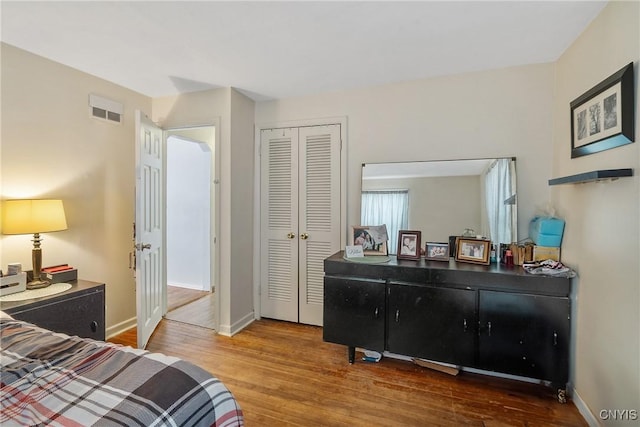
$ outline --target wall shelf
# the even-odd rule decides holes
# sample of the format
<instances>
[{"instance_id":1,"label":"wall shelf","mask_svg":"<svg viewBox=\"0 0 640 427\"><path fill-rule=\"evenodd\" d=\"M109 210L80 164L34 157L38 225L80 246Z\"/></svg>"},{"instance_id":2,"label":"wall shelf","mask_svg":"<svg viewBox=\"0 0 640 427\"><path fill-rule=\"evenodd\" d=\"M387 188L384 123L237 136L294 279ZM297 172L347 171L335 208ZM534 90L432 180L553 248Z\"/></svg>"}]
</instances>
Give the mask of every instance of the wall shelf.
<instances>
[{"instance_id":1,"label":"wall shelf","mask_svg":"<svg viewBox=\"0 0 640 427\"><path fill-rule=\"evenodd\" d=\"M604 180L615 180L622 177L629 177L633 176L633 169L626 169L599 170L568 176L551 179L547 182L550 185L573 184L590 182Z\"/></svg>"}]
</instances>

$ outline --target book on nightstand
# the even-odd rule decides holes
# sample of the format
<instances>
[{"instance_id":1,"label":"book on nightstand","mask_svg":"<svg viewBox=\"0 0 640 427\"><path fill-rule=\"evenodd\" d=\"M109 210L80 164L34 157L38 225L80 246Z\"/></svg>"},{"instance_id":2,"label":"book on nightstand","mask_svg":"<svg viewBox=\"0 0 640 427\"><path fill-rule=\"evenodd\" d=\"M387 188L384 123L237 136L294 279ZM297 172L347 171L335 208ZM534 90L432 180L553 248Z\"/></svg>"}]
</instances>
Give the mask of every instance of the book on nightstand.
<instances>
[{"instance_id":1,"label":"book on nightstand","mask_svg":"<svg viewBox=\"0 0 640 427\"><path fill-rule=\"evenodd\" d=\"M42 275L48 280L52 283L59 283L73 281L77 280L77 269L74 268L66 264L62 265L59 265L42 268Z\"/></svg>"}]
</instances>

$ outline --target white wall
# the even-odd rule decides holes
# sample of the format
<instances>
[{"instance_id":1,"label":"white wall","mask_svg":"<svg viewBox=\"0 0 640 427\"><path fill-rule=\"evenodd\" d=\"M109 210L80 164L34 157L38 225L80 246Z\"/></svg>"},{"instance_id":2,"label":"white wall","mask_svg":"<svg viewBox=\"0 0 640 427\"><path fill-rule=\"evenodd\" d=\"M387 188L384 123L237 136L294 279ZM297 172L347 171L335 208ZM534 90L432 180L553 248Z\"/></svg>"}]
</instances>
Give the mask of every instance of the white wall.
<instances>
[{"instance_id":1,"label":"white wall","mask_svg":"<svg viewBox=\"0 0 640 427\"><path fill-rule=\"evenodd\" d=\"M600 169L633 168L636 176L612 182L557 186L552 188L552 199L560 215L567 219L562 250L562 260L577 270L577 318L572 319L576 325L574 381L579 404L584 403L597 422L599 411L610 409L634 409L640 413L640 181L638 175L640 163L640 111L638 99L638 82L640 50L640 2L611 2L557 62L556 72L553 132L553 177L559 177ZM575 159L570 158L570 139L569 102L633 60L635 69L635 143ZM628 421L608 421L606 425L637 425Z\"/></svg>"},{"instance_id":2,"label":"white wall","mask_svg":"<svg viewBox=\"0 0 640 427\"><path fill-rule=\"evenodd\" d=\"M237 91L232 89L230 95L231 137L231 149L232 167L230 173L231 184L233 191L229 202L234 220L230 222L229 237L233 243L230 248L231 264L231 281L232 289L230 334L240 330L254 319L253 288L253 247L259 243L253 241L254 209L254 121L255 102Z\"/></svg>"},{"instance_id":3,"label":"white wall","mask_svg":"<svg viewBox=\"0 0 640 427\"><path fill-rule=\"evenodd\" d=\"M2 80L1 84L2 122L1 136L2 152L2 198L59 198L63 200L69 229L63 232L43 234L43 265L68 263L78 268L79 278L106 283L106 310L107 334L134 325L131 321L136 309L135 284L128 257L132 247L132 227L134 216L135 108L150 113L151 99L133 91L5 44L1 44ZM123 124L115 124L91 118L87 98L91 92L124 103ZM1 236L0 263L19 262L31 269L31 236Z\"/></svg>"},{"instance_id":4,"label":"white wall","mask_svg":"<svg viewBox=\"0 0 640 427\"><path fill-rule=\"evenodd\" d=\"M209 291L211 287L210 269L211 261L210 239L211 210L212 156L210 147L206 143L193 141L176 136L172 136L167 139L166 195L167 281L169 285Z\"/></svg>"},{"instance_id":5,"label":"white wall","mask_svg":"<svg viewBox=\"0 0 640 427\"><path fill-rule=\"evenodd\" d=\"M551 177L552 152L551 148L552 132L551 128L553 95L553 64L541 64L408 82L320 95L256 103L256 124L339 116L348 116L347 155L347 227L358 224L360 216L360 172L362 163L468 158L517 157L519 224L519 236L526 237L528 223L538 207L547 205L549 192L546 181Z\"/></svg>"},{"instance_id":6,"label":"white wall","mask_svg":"<svg viewBox=\"0 0 640 427\"><path fill-rule=\"evenodd\" d=\"M444 177L364 180L362 190L398 189L409 189L409 229L421 231L422 246L427 242L449 242L449 235L461 235L466 228L470 228L480 235L482 214L481 209L481 180L479 176L452 176ZM390 248L394 254L397 248Z\"/></svg>"}]
</instances>

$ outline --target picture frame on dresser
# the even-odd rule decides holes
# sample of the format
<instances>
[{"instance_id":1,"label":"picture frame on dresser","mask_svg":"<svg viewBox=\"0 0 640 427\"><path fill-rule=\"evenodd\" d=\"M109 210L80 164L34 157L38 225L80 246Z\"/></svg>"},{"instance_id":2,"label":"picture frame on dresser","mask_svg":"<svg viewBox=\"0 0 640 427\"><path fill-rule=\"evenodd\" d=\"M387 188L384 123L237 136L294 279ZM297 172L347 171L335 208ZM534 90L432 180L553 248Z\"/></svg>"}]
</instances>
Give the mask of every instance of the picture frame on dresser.
<instances>
[{"instance_id":1,"label":"picture frame on dresser","mask_svg":"<svg viewBox=\"0 0 640 427\"><path fill-rule=\"evenodd\" d=\"M634 78L633 61L593 87L570 103L571 125L571 159L599 152L634 142L635 138L634 123Z\"/></svg>"},{"instance_id":2,"label":"picture frame on dresser","mask_svg":"<svg viewBox=\"0 0 640 427\"><path fill-rule=\"evenodd\" d=\"M491 240L486 240L467 238L459 238L457 241L457 245L455 259L456 261L480 264L486 265L490 264L490 248Z\"/></svg>"},{"instance_id":3,"label":"picture frame on dresser","mask_svg":"<svg viewBox=\"0 0 640 427\"><path fill-rule=\"evenodd\" d=\"M425 247L425 260L444 261L449 261L450 257L450 252L449 243L441 242L426 242Z\"/></svg>"},{"instance_id":4,"label":"picture frame on dresser","mask_svg":"<svg viewBox=\"0 0 640 427\"><path fill-rule=\"evenodd\" d=\"M399 230L398 235L397 259L403 259L416 260L420 259L421 255L420 248L421 250L421 231L413 230Z\"/></svg>"},{"instance_id":5,"label":"picture frame on dresser","mask_svg":"<svg viewBox=\"0 0 640 427\"><path fill-rule=\"evenodd\" d=\"M387 256L388 252L386 229L386 225L376 226L357 225L359 226L351 226L351 232L349 237L351 246L359 245L363 247L364 256L376 255Z\"/></svg>"}]
</instances>

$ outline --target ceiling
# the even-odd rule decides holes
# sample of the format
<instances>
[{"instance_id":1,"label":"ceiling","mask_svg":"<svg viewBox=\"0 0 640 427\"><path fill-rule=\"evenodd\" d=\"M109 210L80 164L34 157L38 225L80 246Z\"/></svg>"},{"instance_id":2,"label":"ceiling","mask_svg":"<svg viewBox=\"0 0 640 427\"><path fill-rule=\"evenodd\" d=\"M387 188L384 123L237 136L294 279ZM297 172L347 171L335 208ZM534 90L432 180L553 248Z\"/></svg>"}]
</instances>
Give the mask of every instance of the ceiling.
<instances>
[{"instance_id":1,"label":"ceiling","mask_svg":"<svg viewBox=\"0 0 640 427\"><path fill-rule=\"evenodd\" d=\"M177 1L96 2L78 1L12 2L1 0L1 38L4 42L113 82L151 97L157 97L221 87L234 87L257 101L309 95L426 78L514 66L555 61L606 5L606 1L469 1L373 1L299 1L287 2L199 1L195 2Z\"/></svg>"}]
</instances>

